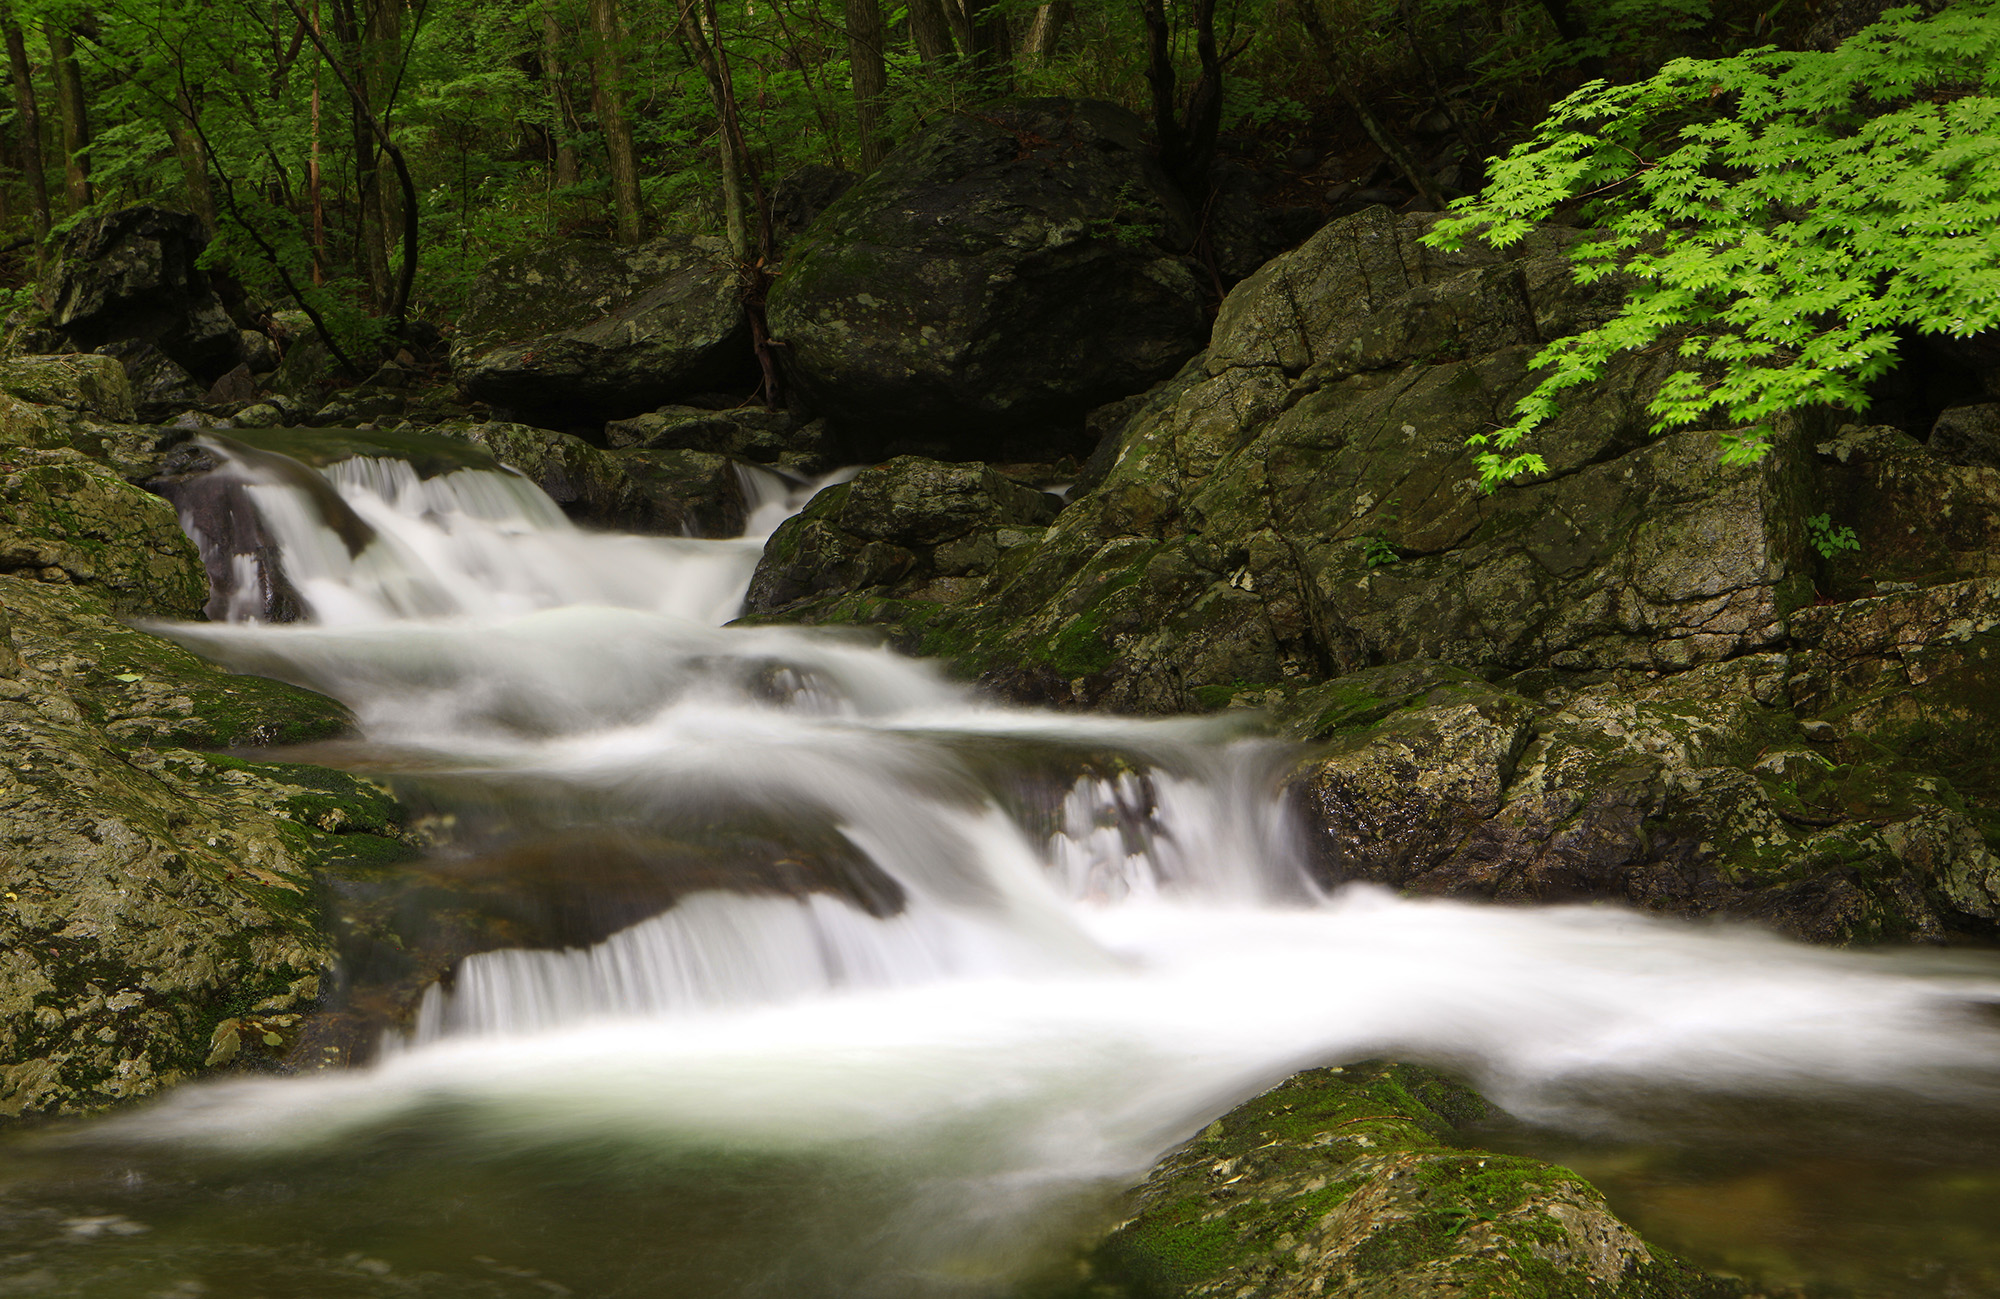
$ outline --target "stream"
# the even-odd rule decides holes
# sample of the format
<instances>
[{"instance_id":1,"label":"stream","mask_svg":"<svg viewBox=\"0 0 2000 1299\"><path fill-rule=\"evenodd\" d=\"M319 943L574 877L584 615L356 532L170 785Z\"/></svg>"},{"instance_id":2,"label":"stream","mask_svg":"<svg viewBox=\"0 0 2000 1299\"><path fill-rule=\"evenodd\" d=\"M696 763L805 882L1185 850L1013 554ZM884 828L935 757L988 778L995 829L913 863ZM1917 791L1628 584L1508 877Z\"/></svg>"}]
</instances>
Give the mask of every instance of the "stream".
<instances>
[{"instance_id":1,"label":"stream","mask_svg":"<svg viewBox=\"0 0 2000 1299\"><path fill-rule=\"evenodd\" d=\"M806 494L765 474L749 477L750 531L731 541L583 532L525 478L470 469L424 479L402 461L349 460L324 471L331 495L262 454L231 462L311 620L153 626L216 663L320 690L352 707L363 733L343 760L422 809L433 862L514 875L571 941L468 955L362 1068L206 1082L104 1119L50 1126L0 1142L0 1296L993 1296L1062 1293L1080 1246L1120 1216L1120 1193L1213 1116L1304 1066L1386 1056L1440 1064L1476 1085L1509 1116L1481 1139L1573 1164L1655 1241L1771 1285L1859 1296L2000 1295L2000 953L1952 949L1844 951L1804 947L1745 926L1672 923L1609 907L1487 907L1314 884L1278 794L1297 755L1240 717L1147 720L1005 708L850 632L730 626L767 536Z\"/></svg>"}]
</instances>

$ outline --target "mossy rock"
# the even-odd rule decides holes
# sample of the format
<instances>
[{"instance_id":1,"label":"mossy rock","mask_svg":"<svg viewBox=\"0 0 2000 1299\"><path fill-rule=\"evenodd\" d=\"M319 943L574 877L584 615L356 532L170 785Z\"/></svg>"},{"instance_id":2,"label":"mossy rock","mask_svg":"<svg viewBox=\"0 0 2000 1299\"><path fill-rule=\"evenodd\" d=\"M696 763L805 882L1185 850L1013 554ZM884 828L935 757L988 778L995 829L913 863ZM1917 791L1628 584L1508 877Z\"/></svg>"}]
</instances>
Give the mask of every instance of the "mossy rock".
<instances>
[{"instance_id":1,"label":"mossy rock","mask_svg":"<svg viewBox=\"0 0 2000 1299\"><path fill-rule=\"evenodd\" d=\"M1610 1212L1599 1192L1571 1170L1540 1161L1464 1148L1457 1129L1487 1112L1476 1093L1412 1064L1370 1064L1309 1070L1232 1110L1158 1165L1137 1193L1134 1213L1092 1251L1087 1293L1107 1299L1276 1299L1337 1294L1359 1299L1724 1299L1742 1292L1648 1245Z\"/></svg>"}]
</instances>

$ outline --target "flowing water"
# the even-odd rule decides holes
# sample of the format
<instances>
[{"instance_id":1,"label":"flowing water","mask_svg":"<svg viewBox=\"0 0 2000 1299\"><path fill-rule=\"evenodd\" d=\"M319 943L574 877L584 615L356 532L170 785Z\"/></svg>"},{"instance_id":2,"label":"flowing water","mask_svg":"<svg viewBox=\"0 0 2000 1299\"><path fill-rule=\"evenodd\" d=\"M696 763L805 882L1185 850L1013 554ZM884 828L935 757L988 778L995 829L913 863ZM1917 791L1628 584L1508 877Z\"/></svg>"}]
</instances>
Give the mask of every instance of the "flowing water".
<instances>
[{"instance_id":1,"label":"flowing water","mask_svg":"<svg viewBox=\"0 0 2000 1299\"><path fill-rule=\"evenodd\" d=\"M1319 888L1305 870L1277 793L1294 754L1233 722L1076 716L1001 707L863 639L810 629L729 627L768 533L803 493L753 475L751 536L717 542L580 531L524 479L473 470L424 479L399 461L353 460L327 470L334 497L245 456L235 463L311 622L191 624L158 629L228 667L303 683L349 703L366 735L349 760L385 773L424 815L435 864L529 860L525 891L557 909L618 873L625 902L557 944L474 953L420 998L368 1068L192 1085L126 1115L16 1137L0 1148L0 1295L420 1295L985 1296L1058 1285L1079 1242L1117 1214L1119 1190L1219 1111L1306 1065L1386 1055L1435 1061L1465 1074L1513 1116L1494 1141L1572 1156L1640 1223L1716 1264L1884 1295L2000 1294L2000 1257L1976 1224L2000 1206L2000 961L1984 952L1842 952L1801 947L1747 928L1669 923L1610 908L1497 908ZM1890 1220L1882 1195L1924 1207L1851 1267L1814 1268L1850 1224ZM1743 1204L1787 1205L1782 1223Z\"/></svg>"}]
</instances>

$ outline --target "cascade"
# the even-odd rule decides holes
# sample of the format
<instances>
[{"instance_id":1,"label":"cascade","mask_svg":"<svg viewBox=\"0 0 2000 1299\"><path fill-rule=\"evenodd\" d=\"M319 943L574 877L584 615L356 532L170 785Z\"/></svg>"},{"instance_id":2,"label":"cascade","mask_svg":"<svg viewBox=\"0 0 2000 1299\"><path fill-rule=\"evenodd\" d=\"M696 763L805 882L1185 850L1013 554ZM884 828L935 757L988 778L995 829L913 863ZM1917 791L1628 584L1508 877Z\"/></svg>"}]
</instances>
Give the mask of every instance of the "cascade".
<instances>
[{"instance_id":1,"label":"cascade","mask_svg":"<svg viewBox=\"0 0 2000 1299\"><path fill-rule=\"evenodd\" d=\"M1292 752L1223 721L1062 715L993 704L921 663L840 633L730 626L767 535L815 488L745 469L750 533L727 541L585 532L518 474L474 467L425 477L404 460L354 457L319 470L211 440L257 520L243 551L198 534L208 558L239 570L243 592L288 583L305 618L273 626L244 598L220 622L153 627L216 662L332 694L356 711L372 762L438 807L437 861L482 864L532 842L562 885L602 869L606 841L661 880L662 908L587 942L479 951L430 988L366 1070L192 1085L145 1109L70 1134L61 1149L110 1150L121 1169L202 1160L200 1177L264 1186L289 1159L332 1189L294 1190L333 1236L389 1203L428 1224L438 1198L470 1197L492 1221L401 1244L393 1267L493 1285L435 1293L516 1293L493 1252L530 1230L582 1234L593 1258L558 1285L560 1250L533 1248L553 1290L742 1294L1004 1294L1035 1241L1062 1240L1080 1195L1102 1198L1223 1108L1306 1065L1391 1053L1453 1063L1516 1114L1579 1128L1624 1122L1619 1095L1665 1085L1721 1095L1891 1095L1935 1106L1989 1106L1996 1096L2000 965L1978 954L1866 955L1804 948L1742 926L1687 927L1606 908L1492 908L1319 887L1311 878L1279 792ZM290 1220L262 1203L237 1228L191 1212L118 1244L171 1276ZM741 878L689 872L687 857L761 852ZM110 1262L74 1292L124 1293ZM781 1204L780 1223L746 1206Z\"/></svg>"}]
</instances>

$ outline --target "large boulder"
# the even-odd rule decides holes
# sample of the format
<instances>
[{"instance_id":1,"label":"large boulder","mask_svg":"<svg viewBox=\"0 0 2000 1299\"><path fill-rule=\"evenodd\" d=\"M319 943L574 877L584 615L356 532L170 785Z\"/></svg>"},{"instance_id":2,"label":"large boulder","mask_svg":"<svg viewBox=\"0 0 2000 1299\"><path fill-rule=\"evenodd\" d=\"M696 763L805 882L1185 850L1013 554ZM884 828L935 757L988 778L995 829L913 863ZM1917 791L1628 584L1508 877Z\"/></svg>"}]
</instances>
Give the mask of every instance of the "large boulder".
<instances>
[{"instance_id":1,"label":"large boulder","mask_svg":"<svg viewBox=\"0 0 2000 1299\"><path fill-rule=\"evenodd\" d=\"M135 417L134 394L124 367L112 357L90 354L17 356L0 363L0 390L35 404L58 406L115 421L130 421Z\"/></svg>"},{"instance_id":2,"label":"large boulder","mask_svg":"<svg viewBox=\"0 0 2000 1299\"><path fill-rule=\"evenodd\" d=\"M318 996L332 948L318 926L314 871L347 863L385 863L407 855L397 807L380 791L348 775L311 767L261 764L190 750L318 739L343 732L349 719L334 702L275 682L228 676L173 645L124 625L88 590L0 576L0 842L0 1093L0 1119L80 1112L139 1097L213 1067L279 1058Z\"/></svg>"},{"instance_id":3,"label":"large boulder","mask_svg":"<svg viewBox=\"0 0 2000 1299\"><path fill-rule=\"evenodd\" d=\"M1050 99L1005 104L977 116L951 116L910 141L824 212L794 248L769 298L769 321L799 392L867 454L902 449L952 459L1068 444L1078 436L1086 410L1164 378L1199 348L1206 332L1205 291L1181 253L1193 237L1189 213L1148 153L1138 119L1108 104Z\"/></svg>"},{"instance_id":4,"label":"large boulder","mask_svg":"<svg viewBox=\"0 0 2000 1299\"><path fill-rule=\"evenodd\" d=\"M1319 744L1295 776L1292 795L1323 883L1369 880L1419 894L1543 902L1606 897L1671 915L1744 917L1815 942L1938 941L1951 929L1990 931L2000 899L2000 862L1953 788L1936 778L1844 753L1789 712L1787 656L1761 653L1665 675L1527 673L1492 684L1461 668L1417 661L1370 669L1308 688L1279 705L1296 736Z\"/></svg>"},{"instance_id":5,"label":"large boulder","mask_svg":"<svg viewBox=\"0 0 2000 1299\"><path fill-rule=\"evenodd\" d=\"M600 242L572 241L493 261L476 282L452 345L453 371L466 393L520 419L561 429L594 429L608 419L631 416L693 393L747 387L755 381L756 369L736 271L725 258L707 248L658 241L631 248Z\"/></svg>"},{"instance_id":6,"label":"large boulder","mask_svg":"<svg viewBox=\"0 0 2000 1299\"><path fill-rule=\"evenodd\" d=\"M1613 1214L1599 1191L1569 1169L1524 1157L1467 1148L1458 1129L1491 1112L1479 1096L1419 1066L1374 1063L1310 1070L1235 1108L1160 1162L1137 1193L1134 1211L1089 1255L1089 1293L1107 1299L1295 1299L1337 1295L1352 1299L1527 1299L1722 1299L1744 1293L1743 1286L1710 1277L1647 1243Z\"/></svg>"},{"instance_id":7,"label":"large boulder","mask_svg":"<svg viewBox=\"0 0 2000 1299\"><path fill-rule=\"evenodd\" d=\"M1625 356L1536 437L1550 469L1538 481L1483 495L1465 439L1492 428L1535 383L1530 363L1540 340L1573 330L1607 310L1605 289L1573 283L1563 251L1571 232L1544 230L1504 256L1480 248L1442 255L1419 242L1433 217L1396 217L1379 207L1336 223L1242 283L1225 302L1208 353L1149 395L1094 460L1036 551L954 604L950 637L929 617L923 649L958 647L961 667L1019 698L1162 713L1212 707L1255 685L1287 686L1415 656L1501 668L1677 670L1781 645L1786 612L1811 599L1804 507L1811 477L1796 429L1762 466L1720 468L1711 431L1652 438L1647 404L1671 358Z\"/></svg>"},{"instance_id":8,"label":"large boulder","mask_svg":"<svg viewBox=\"0 0 2000 1299\"><path fill-rule=\"evenodd\" d=\"M197 260L209 241L197 217L144 204L80 222L65 239L52 293L51 326L78 351L93 351L107 344L134 341L152 344L206 386L242 361L240 333Z\"/></svg>"}]
</instances>

